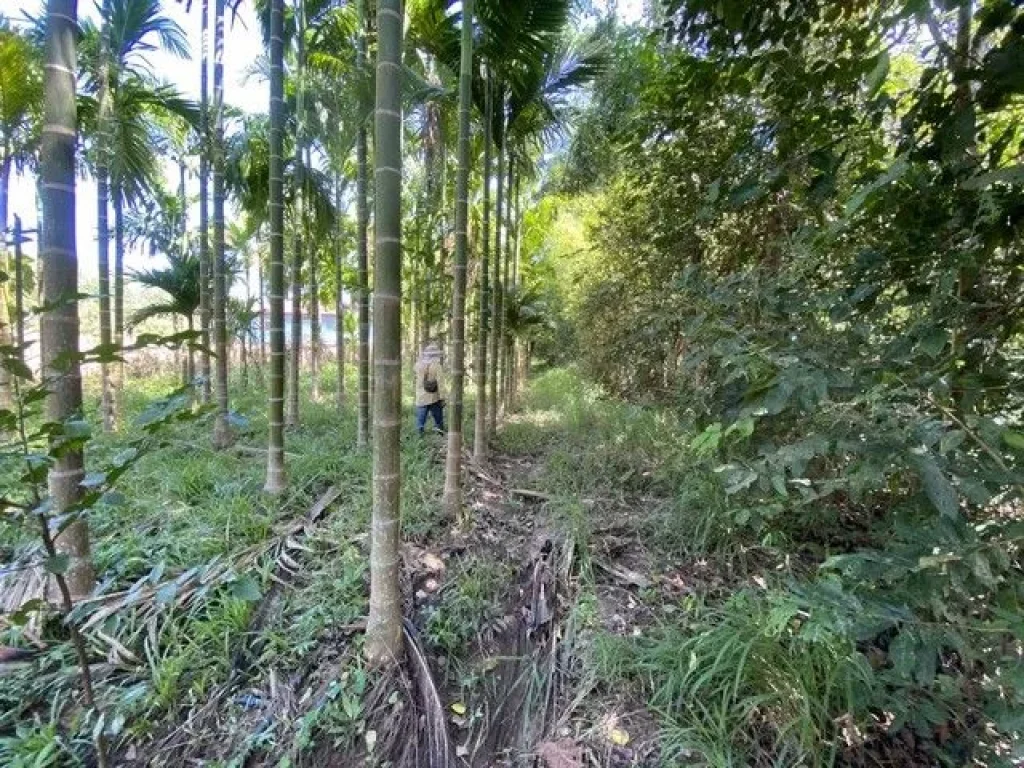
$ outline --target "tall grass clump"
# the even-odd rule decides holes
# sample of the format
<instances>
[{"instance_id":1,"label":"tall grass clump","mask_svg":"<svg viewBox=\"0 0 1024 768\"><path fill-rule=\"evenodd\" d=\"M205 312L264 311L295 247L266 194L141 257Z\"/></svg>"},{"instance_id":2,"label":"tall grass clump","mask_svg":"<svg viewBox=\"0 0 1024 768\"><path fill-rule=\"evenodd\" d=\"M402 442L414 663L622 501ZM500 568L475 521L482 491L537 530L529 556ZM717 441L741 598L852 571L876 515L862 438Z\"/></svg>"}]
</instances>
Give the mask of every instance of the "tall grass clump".
<instances>
[{"instance_id":1,"label":"tall grass clump","mask_svg":"<svg viewBox=\"0 0 1024 768\"><path fill-rule=\"evenodd\" d=\"M720 607L703 609L690 624L663 624L643 638L597 637L591 649L591 662L599 679L631 682L641 687L662 719L662 758L668 766L684 755L698 754L714 766L763 765L830 765L844 745L843 723L863 721L872 698L874 674L867 660L844 634L819 625L807 626L786 595L740 592Z\"/></svg>"}]
</instances>

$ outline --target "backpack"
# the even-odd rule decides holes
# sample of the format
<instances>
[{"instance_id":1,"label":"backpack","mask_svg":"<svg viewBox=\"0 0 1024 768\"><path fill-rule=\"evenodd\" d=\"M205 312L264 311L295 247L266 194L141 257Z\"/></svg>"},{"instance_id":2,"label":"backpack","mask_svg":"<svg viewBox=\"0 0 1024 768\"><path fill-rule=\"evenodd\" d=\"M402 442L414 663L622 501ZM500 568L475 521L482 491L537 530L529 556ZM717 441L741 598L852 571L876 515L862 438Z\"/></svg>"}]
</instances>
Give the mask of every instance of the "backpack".
<instances>
[{"instance_id":1,"label":"backpack","mask_svg":"<svg viewBox=\"0 0 1024 768\"><path fill-rule=\"evenodd\" d=\"M429 378L430 367L429 363L424 370L422 382L422 388L426 393L433 394L438 392L438 383L436 378Z\"/></svg>"}]
</instances>

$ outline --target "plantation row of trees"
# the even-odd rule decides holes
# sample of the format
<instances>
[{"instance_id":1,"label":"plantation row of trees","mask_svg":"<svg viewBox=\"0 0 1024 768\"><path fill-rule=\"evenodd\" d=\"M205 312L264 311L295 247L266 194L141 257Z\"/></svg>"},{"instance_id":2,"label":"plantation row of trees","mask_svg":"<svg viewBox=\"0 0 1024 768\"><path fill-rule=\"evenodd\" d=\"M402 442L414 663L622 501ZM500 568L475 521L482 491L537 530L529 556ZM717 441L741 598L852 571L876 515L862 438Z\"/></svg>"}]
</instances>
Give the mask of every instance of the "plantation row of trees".
<instances>
[{"instance_id":1,"label":"plantation row of trees","mask_svg":"<svg viewBox=\"0 0 1024 768\"><path fill-rule=\"evenodd\" d=\"M368 656L379 663L400 658L402 641L398 573L402 349L441 335L452 353L445 507L454 518L462 518L463 401L468 348L472 345L477 408L472 454L482 461L503 408L512 400L539 316L523 286L527 261L520 252L520 223L543 147L558 132L568 96L600 68L596 44L570 38L568 0L363 2L265 0L256 4L267 57L254 63L252 77L269 86L268 115L231 114L224 97L225 28L230 9L224 0L185 3L200 16L199 104L190 102L153 72L150 56L157 49L190 62L188 37L157 0L101 0L96 21L79 21L76 0L49 0L40 19L4 20L0 26L3 198L0 227L7 228L6 190L11 171L39 173L42 202L40 344L49 429L48 473L52 516L62 521L54 547L70 559L60 575L70 600L89 594L94 584L85 509L93 493L84 471L84 443L65 427L83 416L82 365L99 368L99 424L110 433L122 429L125 358L146 343L187 344L186 384L212 411L213 444L223 449L233 442L229 366L229 328L244 338L266 304L269 382L266 493L279 496L287 487L286 427L298 424L303 311L310 313L312 397L320 398L320 305L331 301L337 310L336 401L345 404L345 298L354 297L358 316L358 449L373 444L374 487ZM94 252L75 238L76 175L94 177L97 191L98 346L79 350L79 304L78 264ZM5 431L29 413L11 405L28 391L27 341L12 338L12 318L23 319L27 287L5 280L1 297ZM159 314L184 318L186 331L156 339L142 334L129 347L125 331ZM125 317L125 277L165 291L166 299ZM255 299L232 308L231 276L249 268L253 255L260 273ZM133 245L164 257L168 265L125 274L125 254ZM188 185L192 157L198 157L198 221L190 221L195 197ZM5 257L4 275L30 276L30 269ZM290 288L291 340L284 339L284 309ZM179 184L173 191L165 178L172 166Z\"/></svg>"},{"instance_id":2,"label":"plantation row of trees","mask_svg":"<svg viewBox=\"0 0 1024 768\"><path fill-rule=\"evenodd\" d=\"M618 27L609 59L550 194L526 215L525 239L547 242L548 303L560 308L560 321L543 341L547 352L569 351L610 393L667 406L698 433L684 452L695 466L715 470L710 488L679 490L702 514L693 541L708 548L767 545L799 550L817 574L811 582L763 601L733 605L734 618L765 612L764 632L806 663L840 649L820 674L834 675L812 733L773 732L772 755L795 745L820 756L847 716L868 734L873 713L886 712L895 731L905 723L957 765L982 741L992 760L1020 732L1022 610L1020 493L1024 458L1021 373L1024 194L1024 9L1005 0L754 3L674 0L659 15L662 33ZM745 763L766 740L758 725L749 721L727 737ZM715 728L716 710L686 720L695 732ZM865 672L861 653L890 661Z\"/></svg>"}]
</instances>

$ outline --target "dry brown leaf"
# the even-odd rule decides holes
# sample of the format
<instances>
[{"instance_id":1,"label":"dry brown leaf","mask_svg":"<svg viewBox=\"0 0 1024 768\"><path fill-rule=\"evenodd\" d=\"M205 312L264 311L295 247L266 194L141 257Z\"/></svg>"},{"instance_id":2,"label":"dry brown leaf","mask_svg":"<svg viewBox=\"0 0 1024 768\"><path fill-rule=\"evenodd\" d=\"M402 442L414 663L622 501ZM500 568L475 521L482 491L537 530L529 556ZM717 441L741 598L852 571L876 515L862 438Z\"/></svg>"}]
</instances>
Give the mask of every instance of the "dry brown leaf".
<instances>
[{"instance_id":1,"label":"dry brown leaf","mask_svg":"<svg viewBox=\"0 0 1024 768\"><path fill-rule=\"evenodd\" d=\"M546 768L583 768L583 756L581 746L571 739L561 739L557 741L544 741L537 747L537 754L544 762Z\"/></svg>"}]
</instances>

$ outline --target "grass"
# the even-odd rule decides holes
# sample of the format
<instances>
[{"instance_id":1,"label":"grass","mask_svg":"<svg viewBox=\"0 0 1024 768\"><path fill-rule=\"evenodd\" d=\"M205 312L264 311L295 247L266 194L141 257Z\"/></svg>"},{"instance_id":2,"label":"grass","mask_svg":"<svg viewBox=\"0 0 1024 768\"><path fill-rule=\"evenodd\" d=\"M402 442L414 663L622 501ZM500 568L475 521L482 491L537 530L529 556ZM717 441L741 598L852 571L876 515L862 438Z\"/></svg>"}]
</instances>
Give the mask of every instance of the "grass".
<instances>
[{"instance_id":1,"label":"grass","mask_svg":"<svg viewBox=\"0 0 1024 768\"><path fill-rule=\"evenodd\" d=\"M662 759L671 762L696 752L712 766L761 765L831 765L841 745L838 721L846 715L862 721L874 675L865 659L841 633L801 633L799 620L792 618L783 597L739 592L721 606L702 609L683 623L661 624L641 638L599 635L591 647L591 662L601 679L634 685L660 715Z\"/></svg>"},{"instance_id":2,"label":"grass","mask_svg":"<svg viewBox=\"0 0 1024 768\"><path fill-rule=\"evenodd\" d=\"M690 450L692 430L665 411L609 400L570 370L550 371L535 381L521 411L498 437L503 451L535 458L538 467L531 486L552 495L545 508L553 521L577 543L577 598L569 613L581 632L583 655L579 678L601 695L616 698L626 692L636 703L647 703L659 723L658 749L662 766L674 766L698 760L712 766L767 765L830 765L842 745L840 723L846 715L862 722L874 677L870 667L845 633L820 626L804 628L784 587L761 592L740 591L724 601L697 593L681 599L668 598L657 589L640 589L631 599L648 604L654 616L672 616L623 636L600 627L595 574L589 567L595 541L594 510L619 508L661 567L708 557L727 572L748 569L749 533L741 534L720 477ZM786 574L765 574L774 584Z\"/></svg>"},{"instance_id":3,"label":"grass","mask_svg":"<svg viewBox=\"0 0 1024 768\"><path fill-rule=\"evenodd\" d=\"M516 576L513 564L494 560L474 558L460 563L448 577L448 586L443 590L439 603L428 610L425 623L425 636L433 646L444 651L447 657L461 658L465 656L470 640L493 620L499 617L503 608L500 602Z\"/></svg>"},{"instance_id":4,"label":"grass","mask_svg":"<svg viewBox=\"0 0 1024 768\"><path fill-rule=\"evenodd\" d=\"M371 507L370 454L355 450L355 419L351 403L339 412L328 385L319 404L304 397L300 426L287 432L289 491L275 500L263 495L266 391L254 375L247 390L233 390L240 450L213 451L209 416L167 427L160 445L141 458L119 483L120 502L96 507L91 514L94 555L106 591L112 592L237 559L275 537L282 522L302 517L325 489L334 484L341 492L329 515L288 554L292 575L281 571L272 551L207 584L200 598L181 605L173 593L152 610L125 609L98 627L140 660L106 678L99 691L109 719L139 744L193 713L234 674L263 687L270 673L306 680L311 696L294 722L271 720L265 728L224 733L217 765L240 765L245 755L262 751L294 765L320 744L360 745L365 725L363 698L367 688L355 626L367 610L366 534ZM609 400L570 369L538 376L496 439L495 451L529 461L529 476L515 482L550 497L541 507L508 505L508 514L533 515L574 542L574 600L565 607L563 631L579 654L567 663L577 681L589 681L598 695L632 695L639 707L649 702L661 729L658 738L663 765L675 765L694 752L713 766L747 765L770 756L778 764L826 764L836 747L836 716L857 711L870 674L851 644L838 634L806 635L780 591L748 592L716 604L699 593L680 600L662 594L656 581L631 595L655 616L670 616L626 637L603 629L594 553L601 540L596 516L610 511L633 530L659 571L715 553L733 558L741 543L720 478L690 452L690 428L666 411ZM14 765L69 764L79 758L92 725L82 718L62 627L50 621L41 631L50 648L25 673L0 678L0 763ZM503 613L521 563L471 552L452 561L437 602L417 617L430 652L445 659L449 681L468 674L477 635ZM442 515L441 440L417 438L408 410L403 438L403 538L429 546L449 524ZM132 381L125 400L130 416L174 386L170 378ZM133 426L118 436L95 435L87 459L96 468L119 451ZM2 522L0 545L7 555L32 541L31 534ZM225 723L245 717L245 709L228 703ZM0 641L22 645L21 629L13 628ZM274 571L287 584L272 588ZM90 391L89 412L96 412L95 392ZM110 651L96 642L94 656Z\"/></svg>"},{"instance_id":5,"label":"grass","mask_svg":"<svg viewBox=\"0 0 1024 768\"><path fill-rule=\"evenodd\" d=\"M119 480L117 503L97 505L90 514L93 555L104 591L112 594L141 582L158 584L189 570L232 560L269 540L279 522L303 515L326 488L335 484L342 492L325 520L291 557L300 559L297 577L267 616L255 616L256 599L270 588L269 574L276 567L269 555L231 578L211 583L202 597L181 608L172 594L152 611L122 610L98 628L124 646L140 663L108 678L99 690L107 716L140 740L204 703L213 689L228 679L243 649L258 650L251 673L257 677L270 668L299 668L316 649L366 614L367 567L364 548L371 504L370 453L355 450L356 425L353 402L339 412L329 384L320 403L312 402L304 391L300 425L286 432L288 491L277 499L263 495L267 392L255 374L246 390L233 381L232 398L239 449L213 451L210 440L212 425L209 414L164 428L159 442ZM67 728L79 695L73 678L57 685L70 662L60 627L49 621L42 629L42 639L52 647L25 675L0 677L0 702L18 703L0 717L0 763L17 765L23 753L35 756L24 765L48 765L54 748L65 765L88 739L89 722ZM439 525L442 476L435 443L418 439L409 413L403 438L403 498L404 536L414 539L426 536ZM125 393L126 424L120 434L103 435L95 423L86 456L90 468L101 467L138 433L133 420L149 404L177 386L172 377L130 378ZM303 728L287 736L297 744L319 734L340 737L339 723L352 713L351 691L343 696L340 687L351 686L351 670L345 669L327 686L338 693L327 698ZM35 545L34 532L0 520L0 554L9 559ZM99 412L95 382L87 379L86 413ZM0 632L0 643L23 644L20 628ZM264 623L256 639L249 630L254 619ZM92 647L94 655L107 652L102 644Z\"/></svg>"}]
</instances>

